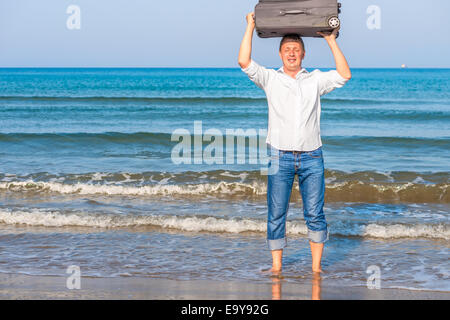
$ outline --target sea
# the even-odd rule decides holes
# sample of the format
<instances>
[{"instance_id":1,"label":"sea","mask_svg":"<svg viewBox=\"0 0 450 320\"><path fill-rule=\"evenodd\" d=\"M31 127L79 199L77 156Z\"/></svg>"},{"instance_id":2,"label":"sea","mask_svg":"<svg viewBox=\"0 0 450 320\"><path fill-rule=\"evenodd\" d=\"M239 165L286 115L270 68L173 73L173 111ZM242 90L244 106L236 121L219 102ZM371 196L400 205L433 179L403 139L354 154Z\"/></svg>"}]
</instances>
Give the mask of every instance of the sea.
<instances>
[{"instance_id":1,"label":"sea","mask_svg":"<svg viewBox=\"0 0 450 320\"><path fill-rule=\"evenodd\" d=\"M271 282L265 271L271 266L271 256L266 243L267 207L267 175L263 174L263 150L268 111L264 92L253 84L240 69L144 69L110 68L44 69L0 68L0 273L67 276L68 266L79 266L82 277L133 277L196 280ZM322 97L321 133L326 174L325 213L330 229L330 239L325 246L322 264L323 280L331 285L366 287L376 269L381 288L400 288L414 290L450 291L450 69L352 69L353 77L345 86ZM287 220L288 247L284 251L283 280L291 282L305 282L310 273L311 259L301 200L297 180L294 185ZM225 149L229 130L242 137L244 158L239 158L237 148Z\"/></svg>"}]
</instances>

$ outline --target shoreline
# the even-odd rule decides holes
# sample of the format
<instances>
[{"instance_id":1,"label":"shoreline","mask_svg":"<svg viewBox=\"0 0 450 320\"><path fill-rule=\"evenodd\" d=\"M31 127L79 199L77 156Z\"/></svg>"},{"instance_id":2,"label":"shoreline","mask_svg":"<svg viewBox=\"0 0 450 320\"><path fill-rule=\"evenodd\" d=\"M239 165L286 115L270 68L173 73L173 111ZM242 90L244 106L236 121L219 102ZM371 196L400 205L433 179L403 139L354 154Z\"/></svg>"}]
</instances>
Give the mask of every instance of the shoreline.
<instances>
[{"instance_id":1,"label":"shoreline","mask_svg":"<svg viewBox=\"0 0 450 320\"><path fill-rule=\"evenodd\" d=\"M66 286L67 277L53 276L33 276L18 274L0 274L0 299L5 300L102 300L110 299L117 300L270 300L309 300L313 299L334 300L431 300L450 300L450 292L400 289L369 289L365 287L349 287L325 285L316 280L304 283L289 283L273 279L271 283L261 283L245 281L182 280L174 280L154 278L125 277L121 278L99 278L81 277L81 289L68 290Z\"/></svg>"}]
</instances>

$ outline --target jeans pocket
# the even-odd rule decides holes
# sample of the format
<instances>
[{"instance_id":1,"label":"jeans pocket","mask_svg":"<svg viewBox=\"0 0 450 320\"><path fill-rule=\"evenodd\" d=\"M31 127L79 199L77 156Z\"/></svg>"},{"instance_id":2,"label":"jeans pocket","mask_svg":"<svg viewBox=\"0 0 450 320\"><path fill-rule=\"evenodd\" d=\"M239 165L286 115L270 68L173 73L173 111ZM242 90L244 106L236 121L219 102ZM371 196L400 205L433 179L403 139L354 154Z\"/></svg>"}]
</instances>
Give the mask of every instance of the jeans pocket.
<instances>
[{"instance_id":1,"label":"jeans pocket","mask_svg":"<svg viewBox=\"0 0 450 320\"><path fill-rule=\"evenodd\" d=\"M322 158L323 155L322 152L321 148L317 149L306 153L312 158Z\"/></svg>"}]
</instances>

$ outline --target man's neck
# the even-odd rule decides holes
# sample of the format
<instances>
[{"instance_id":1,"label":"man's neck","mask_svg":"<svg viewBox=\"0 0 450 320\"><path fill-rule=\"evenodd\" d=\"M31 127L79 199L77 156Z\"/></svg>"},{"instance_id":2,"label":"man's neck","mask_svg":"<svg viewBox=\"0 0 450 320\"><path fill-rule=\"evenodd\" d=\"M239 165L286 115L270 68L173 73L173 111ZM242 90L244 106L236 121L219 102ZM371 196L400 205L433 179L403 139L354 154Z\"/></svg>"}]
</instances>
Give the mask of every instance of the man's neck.
<instances>
[{"instance_id":1,"label":"man's neck","mask_svg":"<svg viewBox=\"0 0 450 320\"><path fill-rule=\"evenodd\" d=\"M299 68L291 71L292 70L287 70L284 66L283 69L284 73L289 76L293 78L294 79L296 79L297 74L302 70L302 69L301 65Z\"/></svg>"}]
</instances>

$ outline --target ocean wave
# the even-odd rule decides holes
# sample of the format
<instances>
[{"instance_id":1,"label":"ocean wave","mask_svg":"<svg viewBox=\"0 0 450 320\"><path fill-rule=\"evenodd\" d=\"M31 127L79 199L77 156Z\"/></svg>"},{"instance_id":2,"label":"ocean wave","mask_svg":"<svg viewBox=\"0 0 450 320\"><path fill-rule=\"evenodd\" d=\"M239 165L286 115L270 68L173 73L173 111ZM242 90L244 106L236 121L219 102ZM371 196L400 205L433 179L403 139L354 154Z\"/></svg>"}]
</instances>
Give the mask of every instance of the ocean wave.
<instances>
[{"instance_id":1,"label":"ocean wave","mask_svg":"<svg viewBox=\"0 0 450 320\"><path fill-rule=\"evenodd\" d=\"M112 96L58 96L0 96L0 101L4 100L7 101L38 101L45 102L43 101L56 102L104 102L108 103L123 102L147 103L162 104L209 104L242 104L266 103L266 99L262 97L132 97L120 96L116 97Z\"/></svg>"},{"instance_id":2,"label":"ocean wave","mask_svg":"<svg viewBox=\"0 0 450 320\"><path fill-rule=\"evenodd\" d=\"M265 105L250 107L247 102L255 104L258 99L250 99L246 102L242 102L229 98L233 101L223 101L219 99L215 102L211 101L210 108L205 108L203 104L189 103L179 104L175 102L171 104L169 109L167 104L161 104L147 103L138 105L125 103L120 103L108 105L102 104L82 104L66 103L58 105L54 103L44 104L11 103L0 109L0 114L17 117L29 116L31 114L38 116L45 114L51 114L60 119L67 119L67 113L73 113L81 117L89 117L96 115L104 117L107 112L106 119L110 119L126 113L128 118L139 117L145 115L157 117L170 116L180 119L191 119L197 115L209 120L222 119L232 119L241 120L245 118L251 118L264 123L267 117ZM400 122L409 121L422 122L431 120L445 122L450 120L450 112L443 110L434 110L428 106L421 110L417 108L404 110L396 108L373 108L337 105L334 107L328 106L322 110L323 116L328 121L348 121L352 122L362 120L366 122L383 121ZM237 104L232 108L223 108L222 103L229 104Z\"/></svg>"},{"instance_id":3,"label":"ocean wave","mask_svg":"<svg viewBox=\"0 0 450 320\"><path fill-rule=\"evenodd\" d=\"M46 172L31 173L26 175L18 175L10 173L4 173L0 172L0 182L19 182L23 181L40 182L59 182L63 183L82 182L109 183L128 183L141 184L145 183L166 184L179 184L205 182L247 182L255 181L263 184L266 180L266 176L262 176L259 170L248 170L238 171L219 169L217 170L172 172L162 171L128 172L100 172L78 173L67 173L57 174ZM329 169L325 169L325 176L327 183L340 183L352 181L359 181L365 183L398 183L433 184L450 183L450 174L447 172L428 172L394 171L385 172L377 171L361 171L351 172Z\"/></svg>"},{"instance_id":4,"label":"ocean wave","mask_svg":"<svg viewBox=\"0 0 450 320\"><path fill-rule=\"evenodd\" d=\"M34 141L51 141L55 142L76 144L89 143L96 143L96 144L104 142L111 143L144 143L150 146L167 145L165 146L174 145L179 141L171 141L171 134L167 133L151 132L121 133L119 132L107 132L103 133L12 133L4 134L0 133L0 142L6 142L21 143L23 142L30 143Z\"/></svg>"},{"instance_id":5,"label":"ocean wave","mask_svg":"<svg viewBox=\"0 0 450 320\"><path fill-rule=\"evenodd\" d=\"M70 184L59 182L40 182L31 180L23 181L0 181L0 191L28 193L32 195L39 193L51 193L89 195L102 194L116 196L153 196L188 197L194 200L195 197L234 198L246 198L263 199L266 195L267 186L265 181L258 180L246 182L227 182L223 181L217 182L170 184L164 179L157 183L146 185L139 185L92 183L75 182ZM344 182L330 182L326 184L326 202L359 202L372 203L401 202L424 203L450 203L450 185L445 183L440 184L404 183L372 183L357 181L348 181ZM293 191L291 199L295 201L301 201L300 193ZM296 181L294 188L298 187Z\"/></svg>"},{"instance_id":6,"label":"ocean wave","mask_svg":"<svg viewBox=\"0 0 450 320\"><path fill-rule=\"evenodd\" d=\"M369 99L356 98L350 99L352 98L324 98L320 100L325 104L328 103L342 105L389 105L393 104L400 105L424 105L428 104L449 105L450 102L446 100L434 100L402 99L381 99L377 98Z\"/></svg>"},{"instance_id":7,"label":"ocean wave","mask_svg":"<svg viewBox=\"0 0 450 320\"><path fill-rule=\"evenodd\" d=\"M410 147L408 148L417 147L426 148L433 147L437 147L450 150L450 145L449 141L450 137L429 138L425 137L404 137L382 136L326 136L322 139L325 145L336 146L345 146L349 147L353 146L386 147Z\"/></svg>"},{"instance_id":8,"label":"ocean wave","mask_svg":"<svg viewBox=\"0 0 450 320\"><path fill-rule=\"evenodd\" d=\"M11 225L20 225L54 227L77 227L110 228L151 227L158 227L164 229L171 229L192 232L235 233L253 232L258 233L266 233L267 222L263 220L234 218L230 219L205 216L144 215L125 215L78 212L69 212L63 213L59 211L44 209L33 209L29 211L6 209L1 209L0 214L0 223ZM338 223L329 225L331 235L350 237L365 237L385 239L408 238L450 239L450 226L446 224L391 224L387 225L375 223L360 224ZM287 221L286 230L287 235L307 235L307 227L303 221Z\"/></svg>"},{"instance_id":9,"label":"ocean wave","mask_svg":"<svg viewBox=\"0 0 450 320\"><path fill-rule=\"evenodd\" d=\"M51 141L63 143L77 144L90 143L143 143L147 144L149 149L154 148L161 145L166 146L176 145L179 141L171 141L172 134L161 132L136 132L132 133L112 132L104 132L100 133L0 133L0 142L13 143L32 143L35 141ZM450 150L450 145L449 141L450 137L432 138L378 136L323 136L322 140L325 146L345 146L349 147L353 146L373 148L378 146L384 148L389 147L407 147L411 148L416 147L426 148L435 147ZM221 132L225 135L225 129ZM205 147L208 144L204 142Z\"/></svg>"},{"instance_id":10,"label":"ocean wave","mask_svg":"<svg viewBox=\"0 0 450 320\"><path fill-rule=\"evenodd\" d=\"M234 182L230 183L225 182L213 183L174 185L160 184L141 186L111 185L83 183L66 184L57 182L37 182L31 181L9 182L0 182L0 190L6 190L18 192L54 192L64 194L80 194L85 195L96 194L119 195L163 196L168 195L183 195L188 196L199 195L243 195L265 195L265 186L257 183L238 183Z\"/></svg>"},{"instance_id":11,"label":"ocean wave","mask_svg":"<svg viewBox=\"0 0 450 320\"><path fill-rule=\"evenodd\" d=\"M78 101L83 102L104 102L108 103L121 102L152 103L160 104L161 103L165 104L169 103L174 104L206 104L214 103L229 104L242 104L267 103L266 97L243 97L221 96L200 96L194 97L190 96L182 97L154 97L112 96L23 96L17 95L15 96L0 96L0 101L29 101L72 102ZM413 105L436 104L442 104L446 105L450 104L447 100L443 100L391 99L367 98L324 98L320 100L325 104L350 105L385 105L390 104Z\"/></svg>"},{"instance_id":12,"label":"ocean wave","mask_svg":"<svg viewBox=\"0 0 450 320\"><path fill-rule=\"evenodd\" d=\"M420 122L433 120L438 121L445 122L450 120L450 112L439 110L430 110L429 108L426 110L403 110L393 109L389 110L385 108L375 109L372 108L368 109L364 107L362 108L344 108L340 106L334 109L328 108L322 110L322 114L328 121L345 120L352 122L362 120L366 122L382 121L401 121L399 122L409 121Z\"/></svg>"}]
</instances>

